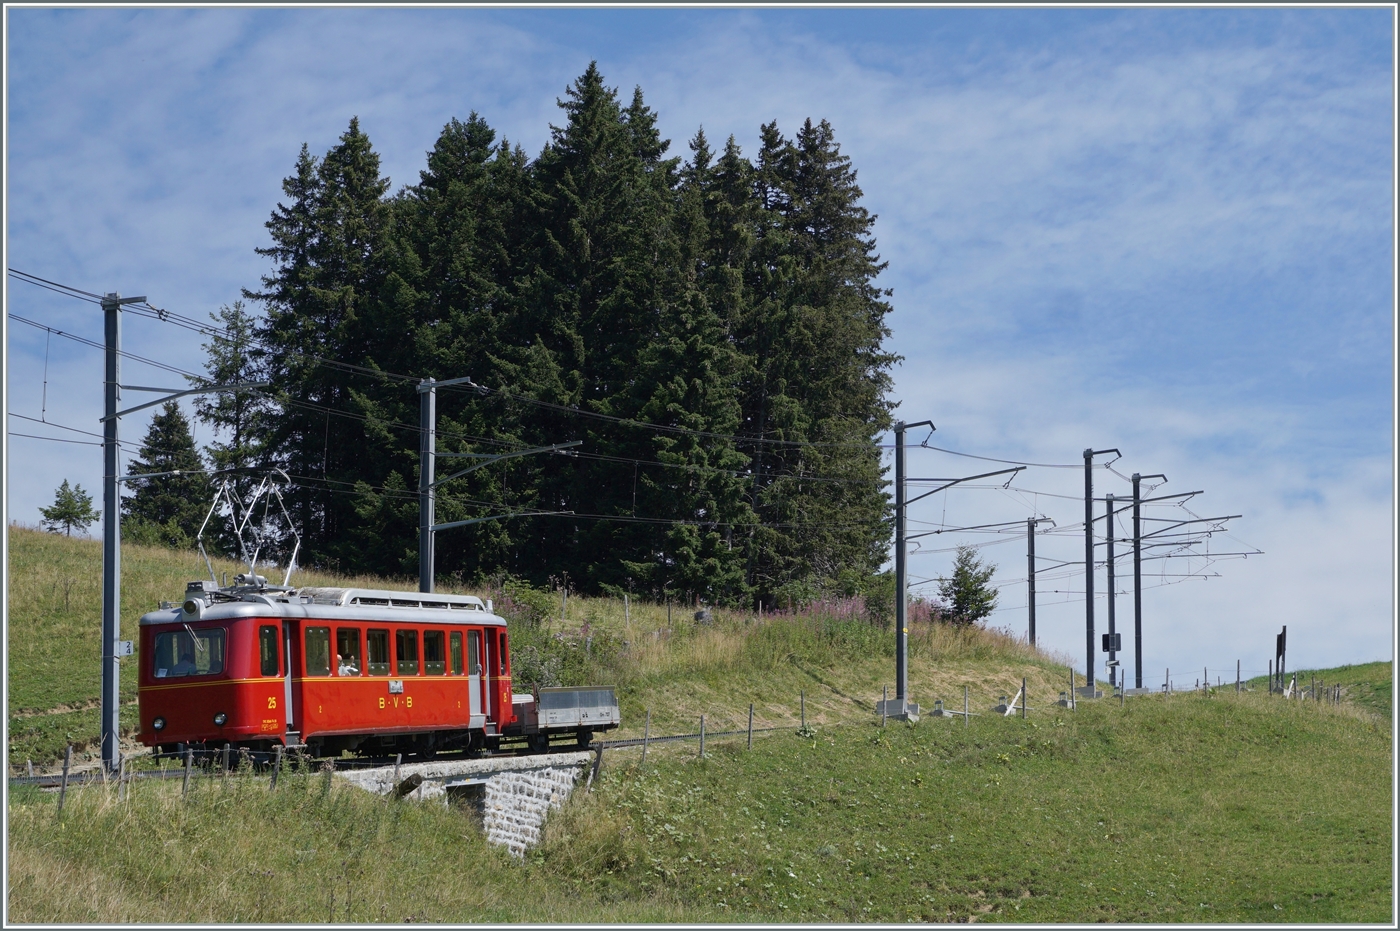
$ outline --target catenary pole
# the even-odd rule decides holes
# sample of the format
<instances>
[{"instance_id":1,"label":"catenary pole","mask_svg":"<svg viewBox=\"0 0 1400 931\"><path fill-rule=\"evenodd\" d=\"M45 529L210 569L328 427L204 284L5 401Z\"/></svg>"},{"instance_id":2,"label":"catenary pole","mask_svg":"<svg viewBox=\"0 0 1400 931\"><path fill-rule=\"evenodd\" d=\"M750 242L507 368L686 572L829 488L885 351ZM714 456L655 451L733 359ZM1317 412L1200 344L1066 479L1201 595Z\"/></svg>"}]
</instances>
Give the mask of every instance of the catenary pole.
<instances>
[{"instance_id":1,"label":"catenary pole","mask_svg":"<svg viewBox=\"0 0 1400 931\"><path fill-rule=\"evenodd\" d=\"M1084 466L1085 521L1084 525L1085 559L1086 662L1088 684L1092 686L1094 677L1093 672L1095 654L1094 645L1094 589L1092 497L1093 493L1092 462L1094 451L1086 448L1083 453Z\"/></svg>"},{"instance_id":2,"label":"catenary pole","mask_svg":"<svg viewBox=\"0 0 1400 931\"><path fill-rule=\"evenodd\" d=\"M1041 522L1055 523L1051 519L1044 517L1036 518L1027 518L1028 598L1028 641L1031 646L1036 645L1036 601L1035 578L1036 570L1035 539L1035 528Z\"/></svg>"},{"instance_id":3,"label":"catenary pole","mask_svg":"<svg viewBox=\"0 0 1400 931\"><path fill-rule=\"evenodd\" d=\"M1035 519L1030 517L1027 521L1028 542L1027 547L1028 571L1028 640L1030 645L1034 646L1036 642L1036 605L1035 582Z\"/></svg>"},{"instance_id":4,"label":"catenary pole","mask_svg":"<svg viewBox=\"0 0 1400 931\"><path fill-rule=\"evenodd\" d=\"M1142 630L1141 563L1141 494L1140 489L1141 475L1135 472L1132 476L1133 498L1133 561L1134 583L1134 639L1135 661L1135 688L1143 689Z\"/></svg>"},{"instance_id":5,"label":"catenary pole","mask_svg":"<svg viewBox=\"0 0 1400 931\"><path fill-rule=\"evenodd\" d=\"M103 529L102 690L100 696L100 731L102 763L108 772L115 772L119 764L120 669L118 651L120 632L120 554L119 433L121 310L123 303L145 303L145 296L125 298L114 292L102 298L105 344L103 446Z\"/></svg>"},{"instance_id":6,"label":"catenary pole","mask_svg":"<svg viewBox=\"0 0 1400 931\"><path fill-rule=\"evenodd\" d=\"M907 568L906 564L905 463L904 438L907 425L901 420L894 425L895 438L896 504L895 547L896 591L896 700L902 702L907 698Z\"/></svg>"},{"instance_id":7,"label":"catenary pole","mask_svg":"<svg viewBox=\"0 0 1400 931\"><path fill-rule=\"evenodd\" d=\"M1143 688L1142 614L1141 541L1142 537L1141 522L1141 482L1143 478L1160 478L1164 482L1168 480L1164 474L1142 475L1135 472L1132 476L1133 496L1133 555L1134 577L1134 639L1135 661L1135 687L1139 689Z\"/></svg>"},{"instance_id":8,"label":"catenary pole","mask_svg":"<svg viewBox=\"0 0 1400 931\"><path fill-rule=\"evenodd\" d=\"M1106 561L1107 571L1106 586L1109 644L1109 662L1116 661L1116 649L1114 649L1114 639L1116 632L1116 595L1114 533L1114 510L1115 498L1111 493L1105 497L1106 505ZM1109 665L1109 680L1110 686L1116 685L1116 665Z\"/></svg>"},{"instance_id":9,"label":"catenary pole","mask_svg":"<svg viewBox=\"0 0 1400 931\"><path fill-rule=\"evenodd\" d=\"M1093 671L1095 652L1093 520L1092 508L1093 502L1093 481L1092 476L1093 456L1103 453L1111 452L1121 455L1118 449L1095 450L1087 448L1083 451L1085 490L1085 560L1086 600L1086 695L1094 697L1095 680Z\"/></svg>"},{"instance_id":10,"label":"catenary pole","mask_svg":"<svg viewBox=\"0 0 1400 931\"><path fill-rule=\"evenodd\" d=\"M906 549L906 520L907 498L904 435L910 427L927 426L932 430L936 429L930 420L911 424L900 421L893 425L895 436L895 483L896 499L895 508L896 640L896 701L900 702L902 710L908 697L908 628L907 609L908 591Z\"/></svg>"},{"instance_id":11,"label":"catenary pole","mask_svg":"<svg viewBox=\"0 0 1400 931\"><path fill-rule=\"evenodd\" d=\"M115 769L118 759L120 669L117 654L117 643L120 633L120 504L118 479L119 419L116 415L120 400L120 360L121 302L117 293L110 293L102 301L104 316L105 354L103 466L104 473L103 556L103 613L101 719L101 748L103 764L109 771Z\"/></svg>"},{"instance_id":12,"label":"catenary pole","mask_svg":"<svg viewBox=\"0 0 1400 931\"><path fill-rule=\"evenodd\" d=\"M433 526L435 519L435 490L434 483L435 461L435 416L436 382L430 377L421 381L418 387L420 398L420 464L419 487L419 591L431 594L434 590L435 562L435 540Z\"/></svg>"}]
</instances>

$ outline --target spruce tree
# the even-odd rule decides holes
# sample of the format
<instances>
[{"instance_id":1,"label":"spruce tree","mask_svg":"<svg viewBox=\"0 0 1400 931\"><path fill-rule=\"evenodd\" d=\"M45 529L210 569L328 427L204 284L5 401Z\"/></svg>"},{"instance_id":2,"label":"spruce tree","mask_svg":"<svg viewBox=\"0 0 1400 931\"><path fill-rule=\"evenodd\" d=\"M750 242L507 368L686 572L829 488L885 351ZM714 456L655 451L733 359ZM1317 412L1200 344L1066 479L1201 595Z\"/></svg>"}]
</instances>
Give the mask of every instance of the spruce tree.
<instances>
[{"instance_id":1,"label":"spruce tree","mask_svg":"<svg viewBox=\"0 0 1400 931\"><path fill-rule=\"evenodd\" d=\"M983 563L974 546L964 545L957 548L953 571L950 577L940 581L939 593L946 606L944 615L952 625L962 627L971 626L991 614L997 605L998 591L989 584L996 570L997 566Z\"/></svg>"},{"instance_id":2,"label":"spruce tree","mask_svg":"<svg viewBox=\"0 0 1400 931\"><path fill-rule=\"evenodd\" d=\"M257 466L265 456L264 445L269 407L262 392L254 389L225 391L195 396L194 405L196 415L225 439L213 439L206 448L210 460L216 470L242 470ZM261 373L254 355L254 320L241 300L210 315L217 329L205 345L207 377L190 379L200 387L257 382Z\"/></svg>"},{"instance_id":3,"label":"spruce tree","mask_svg":"<svg viewBox=\"0 0 1400 931\"><path fill-rule=\"evenodd\" d=\"M211 504L210 482L203 473L204 463L195 446L188 420L174 401L164 403L152 420L136 460L128 468L131 475L180 472L130 482L133 494L122 501L124 535L132 541L181 548L192 547Z\"/></svg>"},{"instance_id":4,"label":"spruce tree","mask_svg":"<svg viewBox=\"0 0 1400 931\"><path fill-rule=\"evenodd\" d=\"M875 436L889 424L888 294L875 284L882 268L854 172L827 123L807 121L791 141L767 123L752 164L731 139L718 154L698 131L687 163L671 156L639 87L624 103L593 64L564 91L563 120L534 162L496 135L476 113L445 125L416 183L390 198L373 149L355 121L323 159L303 148L269 224L273 268L254 297L267 311L255 333L258 374L276 385L279 404L259 431L265 461L285 467L297 485L292 498L310 562L395 574L412 572L417 558L418 397L413 380L469 376L489 390L439 389L437 447L443 453L484 453L583 439L577 454L509 460L440 487L436 516L441 522L514 509L574 512L572 517L518 518L454 530L438 539L438 571L478 578L504 570L540 582L565 575L591 589L666 592L717 601L762 598L877 571L887 540L885 483Z\"/></svg>"},{"instance_id":5,"label":"spruce tree","mask_svg":"<svg viewBox=\"0 0 1400 931\"><path fill-rule=\"evenodd\" d=\"M679 290L676 236L672 224L678 160L662 158L670 143L660 137L639 89L625 109L593 63L568 89L559 104L566 117L531 169L535 180L533 268L522 284L520 332L528 344L501 372L516 392L566 408L574 407L610 418L635 419L652 392L639 383L638 359L657 336ZM634 498L631 471L590 454L637 460L653 459L651 430L538 408L520 417L520 438L542 445L568 439L584 439L583 453L563 469L554 458L527 465L533 500L539 507L607 517L630 517L636 511L650 516L667 503L641 483ZM619 559L646 562L659 560L657 531L639 522L550 518L519 522L517 532L524 573L538 577L548 567L599 584L626 585L627 575Z\"/></svg>"},{"instance_id":6,"label":"spruce tree","mask_svg":"<svg viewBox=\"0 0 1400 931\"><path fill-rule=\"evenodd\" d=\"M752 363L745 391L746 425L755 443L752 500L765 525L751 537L750 570L753 584L765 591L794 578L833 579L843 571L870 573L878 569L887 539L885 482L874 437L889 425L889 369L897 357L882 350L889 294L873 283L882 268L870 231L875 219L859 204L861 193L847 157L841 155L829 124L806 122L795 141L784 139L774 122L761 127L761 152L753 175L754 246L747 276L751 296L739 341Z\"/></svg>"},{"instance_id":7,"label":"spruce tree","mask_svg":"<svg viewBox=\"0 0 1400 931\"><path fill-rule=\"evenodd\" d=\"M361 476L361 455L368 449L363 422L345 363L362 366L386 342L402 338L398 333L380 331L373 323L373 306L382 296L381 246L390 217L384 196L390 181L379 176L379 159L355 117L337 144L318 161L303 147L294 172L282 184L291 204L280 204L266 224L274 244L256 251L274 261L274 271L263 278L263 290L243 295L264 305L266 316L257 330L258 361L281 403L281 410L268 418L265 446L268 462L281 466L292 477L291 506L302 536L305 563L351 567L360 561L349 533L357 516L350 491Z\"/></svg>"},{"instance_id":8,"label":"spruce tree","mask_svg":"<svg viewBox=\"0 0 1400 931\"><path fill-rule=\"evenodd\" d=\"M61 530L67 536L71 536L74 529L85 531L90 525L98 520L100 515L93 507L91 496L85 492L80 485L70 487L68 480L64 479L56 492L54 504L47 508L39 508L42 518L41 525L48 531L57 533Z\"/></svg>"},{"instance_id":9,"label":"spruce tree","mask_svg":"<svg viewBox=\"0 0 1400 931\"><path fill-rule=\"evenodd\" d=\"M505 141L497 145L494 132L475 112L464 122L453 119L442 130L418 182L393 200L395 237L387 245L386 297L381 303L380 330L406 335L376 356L376 366L444 379L471 377L484 384L502 384L495 359L514 352L510 330L516 309L511 284L522 266L521 215L529 196L525 155ZM374 447L395 450L381 465L383 491L363 498L359 507L365 518L358 533L365 547L399 563L394 571L416 571L417 504L400 490L417 486L418 434L372 427ZM509 433L509 413L499 401L484 398L473 391L442 389L437 392L438 452L480 452L509 447L465 441L463 437L491 437ZM453 531L438 537L436 565L440 574L480 575L505 561L510 545L509 524L489 523ZM447 521L481 515L477 501L499 502L503 493L499 469L487 469L442 486L438 496L437 519ZM411 388L396 384L374 395L375 420L417 421L419 397Z\"/></svg>"}]
</instances>

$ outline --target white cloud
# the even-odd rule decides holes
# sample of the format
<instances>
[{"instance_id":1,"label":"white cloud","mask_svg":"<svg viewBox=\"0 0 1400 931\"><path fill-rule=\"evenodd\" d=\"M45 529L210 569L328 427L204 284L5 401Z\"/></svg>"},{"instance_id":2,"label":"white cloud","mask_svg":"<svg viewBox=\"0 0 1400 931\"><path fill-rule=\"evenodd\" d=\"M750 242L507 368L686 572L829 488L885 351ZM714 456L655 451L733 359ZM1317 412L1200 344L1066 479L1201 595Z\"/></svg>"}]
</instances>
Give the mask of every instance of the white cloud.
<instances>
[{"instance_id":1,"label":"white cloud","mask_svg":"<svg viewBox=\"0 0 1400 931\"><path fill-rule=\"evenodd\" d=\"M1154 589L1151 604L1171 666L1232 661L1288 622L1294 649L1334 660L1371 658L1389 642L1391 603L1391 304L1391 71L1351 57L1349 45L1300 41L1305 19L1283 19L1276 38L1141 40L1127 15L1107 26L1066 27L1037 51L974 42L888 47L869 34L843 42L754 10L689 18L690 30L654 44L643 27L596 50L596 33L536 29L547 17L470 10L217 10L9 11L8 264L95 291L121 290L196 317L236 298L267 266L252 252L303 140L319 156L358 114L396 186L413 182L443 123L475 109L533 157L561 117L554 101L593 58L625 97L640 83L677 155L700 124L716 146L731 132L753 156L760 124L775 118L789 135L808 117L829 119L858 172L895 293L892 348L908 357L896 375L902 415L940 423L933 443L1004 458L1073 463L1087 444L1122 447L1131 469L1171 474L1173 489L1207 488L1208 513L1245 513L1237 531L1268 555L1221 565L1224 578ZM97 489L101 463L95 449L14 439L6 491L11 517L33 522L63 476ZM49 419L96 431L101 408L99 353L72 347L50 366ZM6 370L8 410L34 414L42 402L42 338L11 323ZM7 308L100 340L97 311L9 281ZM195 370L200 339L147 321L129 322L127 347ZM1026 515L1026 500L989 490L949 495L950 518L975 523ZM1044 631L1061 624L1071 656L1082 652L1082 608L1045 604ZM1067 469L1016 482L1074 496L1082 477ZM917 454L961 475L982 470L977 462ZM1048 497L1058 519L1081 520L1082 504ZM992 549L1009 572L1024 564L1009 543ZM139 442L144 418L122 427Z\"/></svg>"}]
</instances>

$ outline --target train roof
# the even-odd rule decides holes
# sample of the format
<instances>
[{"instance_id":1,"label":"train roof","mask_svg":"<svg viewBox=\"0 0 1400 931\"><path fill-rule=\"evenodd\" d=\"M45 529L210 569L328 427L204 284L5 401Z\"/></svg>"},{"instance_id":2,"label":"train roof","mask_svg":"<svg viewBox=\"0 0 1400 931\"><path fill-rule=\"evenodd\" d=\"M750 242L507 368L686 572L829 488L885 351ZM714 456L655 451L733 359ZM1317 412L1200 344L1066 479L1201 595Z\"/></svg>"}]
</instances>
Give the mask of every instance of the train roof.
<instances>
[{"instance_id":1,"label":"train roof","mask_svg":"<svg viewBox=\"0 0 1400 931\"><path fill-rule=\"evenodd\" d=\"M203 602L197 618L204 621L256 617L296 618L399 623L503 626L506 622L475 596L339 587L307 587L298 589L260 588L231 588L191 592ZM192 622L195 618L185 613L180 605L165 603L160 610L143 615L141 625Z\"/></svg>"},{"instance_id":2,"label":"train roof","mask_svg":"<svg viewBox=\"0 0 1400 931\"><path fill-rule=\"evenodd\" d=\"M445 610L487 611L484 602L475 596L354 588L324 587L306 587L297 590L297 594L305 598L309 597L312 604L344 606L360 605L384 607L415 608Z\"/></svg>"}]
</instances>

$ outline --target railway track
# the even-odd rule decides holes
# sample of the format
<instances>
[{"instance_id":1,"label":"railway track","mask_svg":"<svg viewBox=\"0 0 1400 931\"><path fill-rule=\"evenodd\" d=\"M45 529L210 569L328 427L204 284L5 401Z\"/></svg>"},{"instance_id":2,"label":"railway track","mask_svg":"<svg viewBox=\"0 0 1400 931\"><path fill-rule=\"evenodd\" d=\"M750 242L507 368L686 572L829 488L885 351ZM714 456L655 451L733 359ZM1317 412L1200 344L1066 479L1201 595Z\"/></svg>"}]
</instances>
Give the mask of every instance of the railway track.
<instances>
[{"instance_id":1,"label":"railway track","mask_svg":"<svg viewBox=\"0 0 1400 931\"><path fill-rule=\"evenodd\" d=\"M221 768L221 751L206 751L202 758L198 754L191 774L196 777L231 776L249 774L265 775L271 771L271 764L259 764L251 769L238 766L239 758L231 755L229 770ZM397 763L411 763L430 762L417 758L397 759L393 757L376 758L324 760L312 759L308 761L318 768L329 763L334 771L351 771L391 766ZM175 765L162 769L135 769L126 771L122 777L128 781L148 779L183 779L185 772L182 758L166 756ZM548 754L521 750L469 755L461 754L438 754L431 762L444 762L514 758ZM58 789L65 779L61 773L29 776L8 776L8 786L35 786L42 789ZM67 782L70 786L116 782L119 777L97 769L68 773ZM549 752L565 752L571 750L592 750L598 748L596 743L588 747L555 747ZM148 761L151 757L138 757Z\"/></svg>"},{"instance_id":2,"label":"railway track","mask_svg":"<svg viewBox=\"0 0 1400 931\"><path fill-rule=\"evenodd\" d=\"M547 755L553 752L588 751L598 752L701 739L702 734L696 733L610 740L593 740L587 746L559 745L542 752L525 749L478 753L474 755L458 754L438 754L432 762L497 759ZM402 759L384 757L357 759L311 760L318 767L330 763L334 771L349 771L391 766L396 763L427 762L416 758ZM238 757L229 758L234 767L226 771L221 765L222 751L204 751L191 774L203 777L239 774ZM163 758L177 764L162 770L143 769L127 771L123 777L129 781L144 779L180 779L184 777L183 757L167 756ZM9 776L9 786L34 786L44 789L59 789L64 781L61 773L31 776ZM118 776L98 771L69 772L67 785L82 785L117 781ZM703 736L708 739L742 736L787 730L791 727L766 727L740 730L706 732ZM253 772L266 772L271 766L261 763ZM148 760L152 757L137 757L138 760Z\"/></svg>"}]
</instances>

